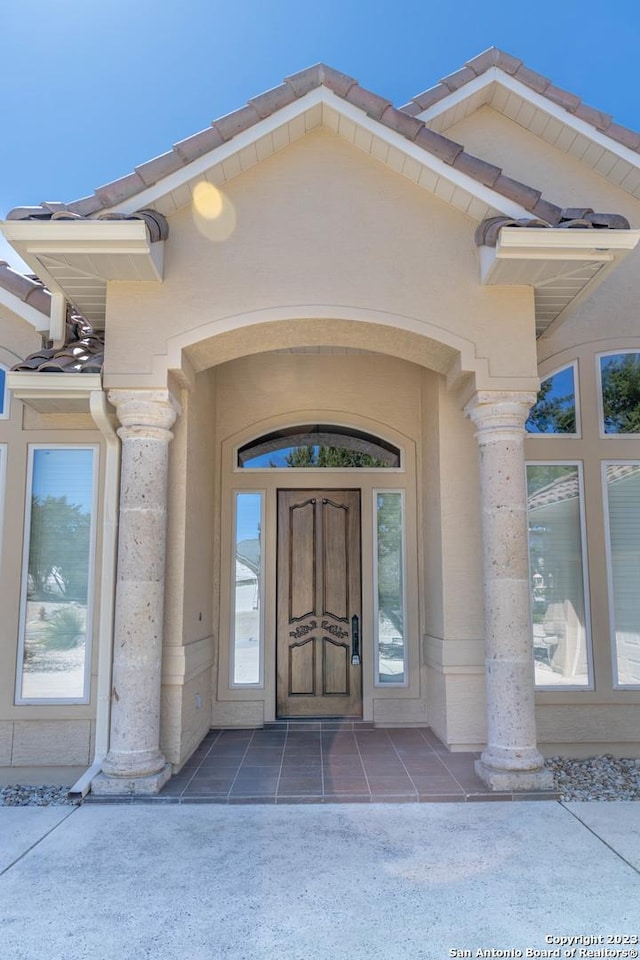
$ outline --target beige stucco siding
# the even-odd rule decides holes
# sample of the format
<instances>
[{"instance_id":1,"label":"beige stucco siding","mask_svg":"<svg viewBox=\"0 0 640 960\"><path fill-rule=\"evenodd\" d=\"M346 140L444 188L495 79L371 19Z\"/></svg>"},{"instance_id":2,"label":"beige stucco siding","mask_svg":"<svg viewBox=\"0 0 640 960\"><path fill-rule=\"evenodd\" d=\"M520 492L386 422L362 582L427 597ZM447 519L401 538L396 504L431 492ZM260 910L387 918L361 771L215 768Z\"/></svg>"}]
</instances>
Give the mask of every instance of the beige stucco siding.
<instances>
[{"instance_id":1,"label":"beige stucco siding","mask_svg":"<svg viewBox=\"0 0 640 960\"><path fill-rule=\"evenodd\" d=\"M599 211L624 213L635 227L640 226L640 201L593 170L576 157L552 145L486 105L471 115L448 129L445 135L465 146L467 151L501 167L506 175L517 179L541 191L544 198L562 207L589 207Z\"/></svg>"},{"instance_id":2,"label":"beige stucco siding","mask_svg":"<svg viewBox=\"0 0 640 960\"><path fill-rule=\"evenodd\" d=\"M236 228L227 239L215 241L200 232L189 205L171 216L164 284L112 284L109 289L106 383L121 385L128 376L153 373L154 356L177 350L175 344L193 342L251 320L304 317L326 305L328 315L377 319L455 344L466 344L474 355L485 359L491 377L534 377L532 292L525 288L503 289L480 287L473 221L325 130L319 130L243 174L227 185L226 194L235 211ZM156 360L156 377L161 380L165 364L179 366L179 353L168 361Z\"/></svg>"},{"instance_id":3,"label":"beige stucco siding","mask_svg":"<svg viewBox=\"0 0 640 960\"><path fill-rule=\"evenodd\" d=\"M14 314L4 305L0 303L0 363L9 368L25 358L30 353L38 349L41 344L41 337L29 323Z\"/></svg>"}]
</instances>

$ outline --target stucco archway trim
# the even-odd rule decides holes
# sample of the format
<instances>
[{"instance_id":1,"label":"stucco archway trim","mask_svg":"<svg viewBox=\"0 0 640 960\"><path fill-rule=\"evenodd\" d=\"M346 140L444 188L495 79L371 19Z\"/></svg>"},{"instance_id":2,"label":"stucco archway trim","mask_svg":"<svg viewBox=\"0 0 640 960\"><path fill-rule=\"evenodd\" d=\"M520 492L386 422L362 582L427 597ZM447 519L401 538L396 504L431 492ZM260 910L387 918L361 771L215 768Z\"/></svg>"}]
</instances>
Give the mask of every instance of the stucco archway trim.
<instances>
[{"instance_id":1,"label":"stucco archway trim","mask_svg":"<svg viewBox=\"0 0 640 960\"><path fill-rule=\"evenodd\" d=\"M246 313L216 319L170 338L167 344L167 354L154 357L154 382L165 383L167 372L189 369L197 373L224 362L253 354L305 346L337 346L365 350L404 359L445 375L452 385L471 374L477 383L490 383L497 389L497 382L491 377L487 358L477 356L474 342L460 336L441 326L413 317L351 306L326 304L306 304L266 308Z\"/></svg>"}]
</instances>

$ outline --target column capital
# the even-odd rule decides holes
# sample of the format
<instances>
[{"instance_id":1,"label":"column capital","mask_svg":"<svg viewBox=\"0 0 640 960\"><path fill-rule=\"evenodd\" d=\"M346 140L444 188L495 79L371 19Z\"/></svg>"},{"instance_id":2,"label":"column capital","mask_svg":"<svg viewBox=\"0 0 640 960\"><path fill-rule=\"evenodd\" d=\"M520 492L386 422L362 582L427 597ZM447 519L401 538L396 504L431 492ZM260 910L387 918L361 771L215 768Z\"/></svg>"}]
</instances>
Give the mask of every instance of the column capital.
<instances>
[{"instance_id":1,"label":"column capital","mask_svg":"<svg viewBox=\"0 0 640 960\"><path fill-rule=\"evenodd\" d=\"M476 438L480 444L523 437L524 427L531 408L536 401L537 394L530 391L478 391L465 406L464 412L473 422L476 427Z\"/></svg>"},{"instance_id":2,"label":"column capital","mask_svg":"<svg viewBox=\"0 0 640 960\"><path fill-rule=\"evenodd\" d=\"M116 409L117 415L122 426L118 433L122 439L132 435L155 435L168 441L171 439L170 429L181 412L180 405L170 391L161 389L111 389L108 393L108 399Z\"/></svg>"}]
</instances>

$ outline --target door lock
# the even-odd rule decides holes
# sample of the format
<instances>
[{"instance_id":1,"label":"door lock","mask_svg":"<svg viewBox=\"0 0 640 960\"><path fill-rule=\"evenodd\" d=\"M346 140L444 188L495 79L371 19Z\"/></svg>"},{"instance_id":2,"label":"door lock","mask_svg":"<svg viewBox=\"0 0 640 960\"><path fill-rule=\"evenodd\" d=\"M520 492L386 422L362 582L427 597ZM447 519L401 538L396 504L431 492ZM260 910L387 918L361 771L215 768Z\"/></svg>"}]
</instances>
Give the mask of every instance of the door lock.
<instances>
[{"instance_id":1,"label":"door lock","mask_svg":"<svg viewBox=\"0 0 640 960\"><path fill-rule=\"evenodd\" d=\"M357 615L353 615L351 619L352 639L352 649L351 664L355 666L360 665L360 641L359 618Z\"/></svg>"}]
</instances>

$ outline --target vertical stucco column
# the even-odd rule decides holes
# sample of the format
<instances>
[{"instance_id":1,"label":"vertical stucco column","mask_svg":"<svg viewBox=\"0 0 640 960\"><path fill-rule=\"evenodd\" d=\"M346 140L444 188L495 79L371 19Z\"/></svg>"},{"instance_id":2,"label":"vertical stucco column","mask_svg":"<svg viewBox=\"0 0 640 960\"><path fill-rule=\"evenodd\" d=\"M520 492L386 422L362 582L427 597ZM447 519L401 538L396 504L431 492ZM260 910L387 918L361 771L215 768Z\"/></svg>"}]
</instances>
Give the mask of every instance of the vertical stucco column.
<instances>
[{"instance_id":1,"label":"vertical stucco column","mask_svg":"<svg viewBox=\"0 0 640 960\"><path fill-rule=\"evenodd\" d=\"M92 782L92 791L99 794L157 793L170 776L170 768L159 748L161 676L167 505L168 448L179 407L169 392L164 390L116 390L109 392L109 399L116 408L121 425L118 434L122 442L122 460L117 578L115 604L114 648L109 752L103 764L103 773Z\"/></svg>"},{"instance_id":2,"label":"vertical stucco column","mask_svg":"<svg viewBox=\"0 0 640 960\"><path fill-rule=\"evenodd\" d=\"M543 769L543 758L537 749L535 716L533 655L528 563L528 533L526 511L526 482L523 445L525 420L537 396L533 392L477 392L465 410L476 426L476 438L479 446L482 523L488 736L487 746L476 766L476 772L492 789L505 791L545 789L553 786L552 773Z\"/></svg>"}]
</instances>

